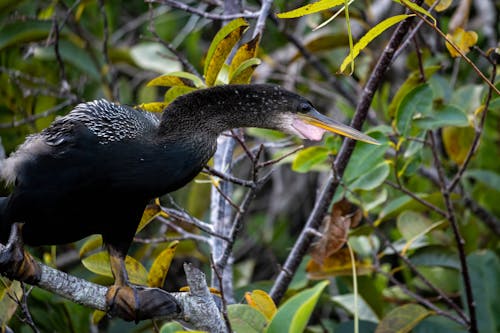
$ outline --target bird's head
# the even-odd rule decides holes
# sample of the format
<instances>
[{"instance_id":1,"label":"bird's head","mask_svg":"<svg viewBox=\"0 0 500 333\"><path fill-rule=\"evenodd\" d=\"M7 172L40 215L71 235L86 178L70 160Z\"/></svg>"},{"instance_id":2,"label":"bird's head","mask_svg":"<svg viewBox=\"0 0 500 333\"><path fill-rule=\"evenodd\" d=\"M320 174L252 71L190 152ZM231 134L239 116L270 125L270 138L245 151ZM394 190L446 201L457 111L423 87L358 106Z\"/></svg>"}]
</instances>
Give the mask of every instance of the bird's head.
<instances>
[{"instance_id":1,"label":"bird's head","mask_svg":"<svg viewBox=\"0 0 500 333\"><path fill-rule=\"evenodd\" d=\"M332 132L349 138L374 144L380 144L376 140L349 126L323 115L315 109L311 102L302 96L276 85L264 84L254 84L250 85L232 85L226 86L232 93L238 96L238 109L241 122L248 122L245 126L254 127L259 127L275 129L291 134L296 135L301 138L317 141L321 140L325 132ZM247 120L245 115L249 115L251 119Z\"/></svg>"},{"instance_id":2,"label":"bird's head","mask_svg":"<svg viewBox=\"0 0 500 333\"><path fill-rule=\"evenodd\" d=\"M188 119L191 128L196 128L217 134L227 129L243 127L254 127L274 129L298 136L304 139L319 141L325 132L331 132L357 140L375 144L379 144L376 140L340 122L323 115L316 110L310 101L299 95L277 85L267 84L248 84L244 85L222 85L194 91L178 98L165 110L165 117L178 114L175 121L165 119L165 125L174 126L178 129L183 128L181 120Z\"/></svg>"}]
</instances>

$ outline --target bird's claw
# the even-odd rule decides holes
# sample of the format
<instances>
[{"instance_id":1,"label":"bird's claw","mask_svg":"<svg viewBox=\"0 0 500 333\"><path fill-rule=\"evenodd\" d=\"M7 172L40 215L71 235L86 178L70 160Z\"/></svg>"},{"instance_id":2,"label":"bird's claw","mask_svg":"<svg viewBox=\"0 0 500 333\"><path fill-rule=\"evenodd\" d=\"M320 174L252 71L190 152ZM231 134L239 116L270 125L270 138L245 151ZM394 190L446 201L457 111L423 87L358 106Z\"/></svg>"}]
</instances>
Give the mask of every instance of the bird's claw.
<instances>
[{"instance_id":1,"label":"bird's claw","mask_svg":"<svg viewBox=\"0 0 500 333\"><path fill-rule=\"evenodd\" d=\"M133 321L137 322L144 319L149 319L157 317L165 317L182 311L174 297L164 290L156 288L149 288L138 286L137 287L125 285L113 285L109 287L106 297L108 308L108 314L112 316L118 316L127 321Z\"/></svg>"},{"instance_id":2,"label":"bird's claw","mask_svg":"<svg viewBox=\"0 0 500 333\"><path fill-rule=\"evenodd\" d=\"M0 273L11 279L14 279L31 284L35 284L40 280L41 272L41 268L32 256L28 252L24 251L21 230L22 226L16 223L12 225L11 232L8 243L0 253Z\"/></svg>"},{"instance_id":3,"label":"bird's claw","mask_svg":"<svg viewBox=\"0 0 500 333\"><path fill-rule=\"evenodd\" d=\"M111 285L108 290L106 297L108 308L108 313L112 316L118 316L127 321L139 320L137 313L140 305L138 294L136 289L130 286L126 285Z\"/></svg>"}]
</instances>

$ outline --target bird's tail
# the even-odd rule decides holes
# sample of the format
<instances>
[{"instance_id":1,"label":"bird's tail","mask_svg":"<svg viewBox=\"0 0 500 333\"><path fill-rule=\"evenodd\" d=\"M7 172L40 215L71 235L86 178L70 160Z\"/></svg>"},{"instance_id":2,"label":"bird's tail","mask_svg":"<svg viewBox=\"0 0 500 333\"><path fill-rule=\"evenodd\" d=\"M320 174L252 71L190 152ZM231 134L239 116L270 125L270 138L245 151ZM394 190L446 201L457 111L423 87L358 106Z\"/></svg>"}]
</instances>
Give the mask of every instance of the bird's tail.
<instances>
[{"instance_id":1,"label":"bird's tail","mask_svg":"<svg viewBox=\"0 0 500 333\"><path fill-rule=\"evenodd\" d=\"M10 231L10 224L7 220L6 216L5 216L7 204L8 202L8 197L0 197L0 243L5 244L7 243L9 237Z\"/></svg>"}]
</instances>

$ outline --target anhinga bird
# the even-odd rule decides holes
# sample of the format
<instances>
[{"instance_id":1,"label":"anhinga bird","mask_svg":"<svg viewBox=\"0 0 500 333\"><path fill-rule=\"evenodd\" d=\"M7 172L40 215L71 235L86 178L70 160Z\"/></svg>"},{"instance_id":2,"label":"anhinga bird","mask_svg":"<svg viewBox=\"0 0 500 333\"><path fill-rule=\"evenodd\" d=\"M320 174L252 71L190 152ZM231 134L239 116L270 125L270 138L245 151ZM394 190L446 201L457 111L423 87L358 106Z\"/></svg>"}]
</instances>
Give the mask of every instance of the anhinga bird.
<instances>
[{"instance_id":1,"label":"anhinga bird","mask_svg":"<svg viewBox=\"0 0 500 333\"><path fill-rule=\"evenodd\" d=\"M373 138L322 115L303 97L274 85L252 84L247 85L225 85L195 91L178 98L166 107L160 118L151 113L100 100L79 104L68 114L55 120L50 126L38 134L32 135L8 158L1 165L1 175L7 184L14 184L13 191L8 197L0 198L0 241L5 244L13 224L20 222L20 237L28 245L53 245L74 242L92 234L101 234L110 256L110 262L115 281L108 294L108 304L129 307L132 312L138 306L134 294L129 285L124 260L145 207L150 200L183 187L198 174L216 150L216 139L225 130L243 127L256 127L280 130L306 139L320 140L326 130L355 139L377 144Z\"/></svg>"}]
</instances>

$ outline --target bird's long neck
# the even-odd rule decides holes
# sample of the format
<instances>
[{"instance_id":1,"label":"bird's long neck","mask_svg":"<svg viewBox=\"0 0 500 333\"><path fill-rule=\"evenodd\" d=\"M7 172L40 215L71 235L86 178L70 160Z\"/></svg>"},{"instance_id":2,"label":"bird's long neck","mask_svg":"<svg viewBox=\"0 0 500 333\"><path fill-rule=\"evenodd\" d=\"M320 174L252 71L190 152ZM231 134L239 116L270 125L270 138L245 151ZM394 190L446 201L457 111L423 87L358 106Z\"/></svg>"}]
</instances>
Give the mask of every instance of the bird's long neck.
<instances>
[{"instance_id":1,"label":"bird's long neck","mask_svg":"<svg viewBox=\"0 0 500 333\"><path fill-rule=\"evenodd\" d=\"M166 108L163 114L158 135L167 137L177 133L184 133L184 136L200 134L216 138L219 134L228 129L242 127L255 127L274 128L273 124L269 123L269 117L266 117L266 112L272 112L283 99L281 90L268 85L226 85L201 90L179 97Z\"/></svg>"}]
</instances>

